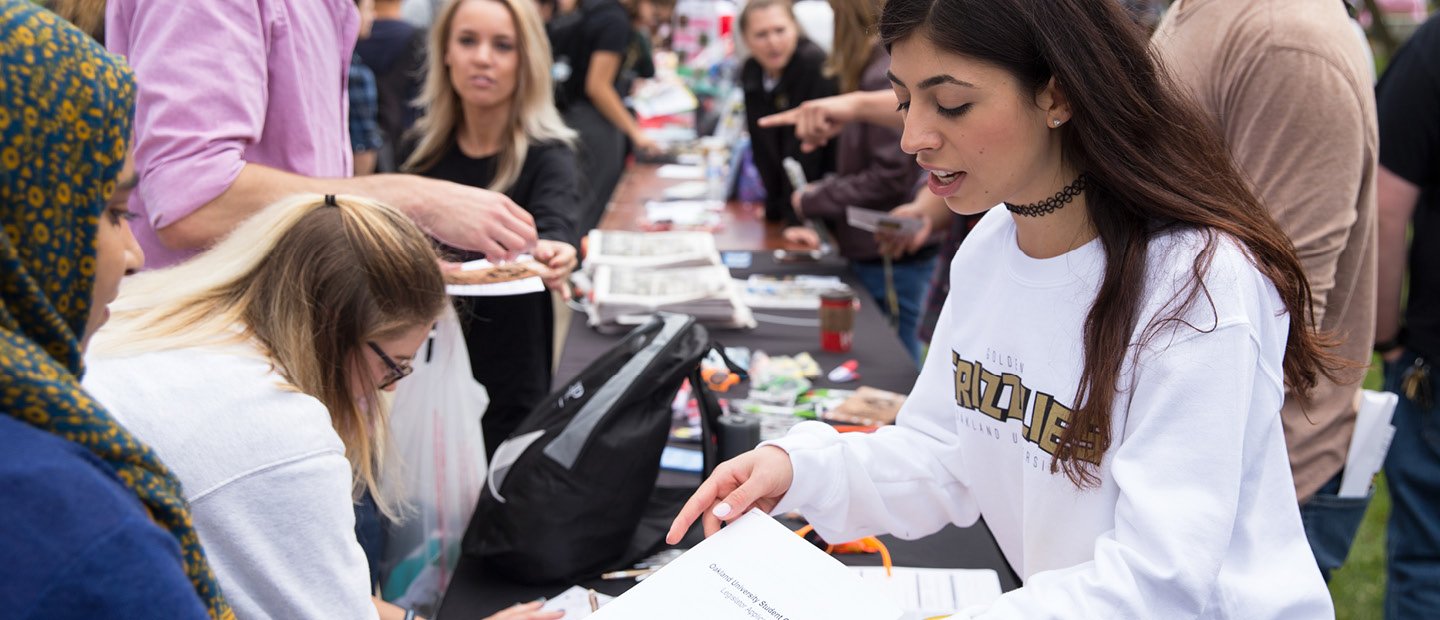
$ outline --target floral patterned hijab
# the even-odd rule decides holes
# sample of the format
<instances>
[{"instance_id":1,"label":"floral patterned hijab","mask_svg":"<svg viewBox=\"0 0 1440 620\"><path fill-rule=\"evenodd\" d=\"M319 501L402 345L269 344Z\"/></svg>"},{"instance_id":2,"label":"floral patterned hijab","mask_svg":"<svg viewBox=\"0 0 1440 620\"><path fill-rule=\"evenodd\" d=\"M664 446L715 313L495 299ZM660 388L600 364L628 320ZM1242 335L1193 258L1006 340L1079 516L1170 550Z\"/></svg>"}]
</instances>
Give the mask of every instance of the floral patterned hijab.
<instances>
[{"instance_id":1,"label":"floral patterned hijab","mask_svg":"<svg viewBox=\"0 0 1440 620\"><path fill-rule=\"evenodd\" d=\"M0 197L0 366L0 413L85 447L113 467L121 481L141 500L153 519L179 541L188 575L213 618L234 619L199 544L179 482L148 447L138 441L80 388L78 378L83 373L81 342L91 304L96 268L96 235L106 200L112 194L126 154L133 111L134 81L128 66L73 26L27 0L0 0Z\"/></svg>"}]
</instances>

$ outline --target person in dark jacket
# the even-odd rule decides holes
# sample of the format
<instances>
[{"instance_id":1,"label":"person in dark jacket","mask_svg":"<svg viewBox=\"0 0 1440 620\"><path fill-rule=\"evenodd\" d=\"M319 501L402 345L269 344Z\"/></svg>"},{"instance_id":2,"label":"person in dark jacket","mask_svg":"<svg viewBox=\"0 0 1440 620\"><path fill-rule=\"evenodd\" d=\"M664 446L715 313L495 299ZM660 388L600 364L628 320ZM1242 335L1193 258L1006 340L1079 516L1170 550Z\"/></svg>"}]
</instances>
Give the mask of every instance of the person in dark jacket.
<instances>
[{"instance_id":1,"label":"person in dark jacket","mask_svg":"<svg viewBox=\"0 0 1440 620\"><path fill-rule=\"evenodd\" d=\"M747 122L754 162L765 190L765 217L771 221L782 221L789 227L801 226L802 222L790 205L790 196L797 188L793 187L781 164L784 158L792 157L801 163L807 179L818 180L834 169L834 147L830 146L808 153L802 153L794 131L787 127L762 128L757 124L760 118L790 109L805 101L834 95L837 91L836 81L823 75L826 54L801 33L789 0L752 0L746 4L738 19L740 31L751 56L743 65L740 80L744 94Z\"/></svg>"},{"instance_id":2,"label":"person in dark jacket","mask_svg":"<svg viewBox=\"0 0 1440 620\"><path fill-rule=\"evenodd\" d=\"M854 272L885 313L895 319L900 339L918 364L921 351L918 335L920 318L939 246L934 239L910 255L887 263L881 256L874 233L848 225L847 208L852 207L887 212L912 200L922 173L913 156L902 151L900 129L867 123L851 123L842 129L837 142L837 175L809 184L792 195L792 204L800 216L822 221L831 232L841 255L848 259ZM879 0L832 0L836 17L835 46L826 70L838 79L841 92L890 90L889 55L875 37Z\"/></svg>"}]
</instances>

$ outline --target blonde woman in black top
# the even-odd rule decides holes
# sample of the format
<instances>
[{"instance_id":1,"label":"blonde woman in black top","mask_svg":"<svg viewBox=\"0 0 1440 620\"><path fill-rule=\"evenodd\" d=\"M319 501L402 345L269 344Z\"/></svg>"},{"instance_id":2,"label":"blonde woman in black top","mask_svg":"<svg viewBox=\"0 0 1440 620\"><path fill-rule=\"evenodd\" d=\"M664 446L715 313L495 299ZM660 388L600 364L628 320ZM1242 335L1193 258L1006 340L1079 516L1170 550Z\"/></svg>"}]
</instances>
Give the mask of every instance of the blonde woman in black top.
<instances>
[{"instance_id":1,"label":"blonde woman in black top","mask_svg":"<svg viewBox=\"0 0 1440 620\"><path fill-rule=\"evenodd\" d=\"M453 0L442 11L429 38L429 69L421 100L426 113L417 123L417 139L403 166L420 175L501 191L533 215L540 239L532 255L545 267L544 279L549 290L562 289L576 263L577 174L574 152L575 132L566 126L554 106L550 74L551 54L543 23L533 2L526 0ZM553 313L549 292L507 297L461 298L458 307L476 379L489 389L492 404L482 419L488 451L492 451L549 390L552 357ZM441 251L453 260L470 260L480 256L446 247Z\"/></svg>"}]
</instances>

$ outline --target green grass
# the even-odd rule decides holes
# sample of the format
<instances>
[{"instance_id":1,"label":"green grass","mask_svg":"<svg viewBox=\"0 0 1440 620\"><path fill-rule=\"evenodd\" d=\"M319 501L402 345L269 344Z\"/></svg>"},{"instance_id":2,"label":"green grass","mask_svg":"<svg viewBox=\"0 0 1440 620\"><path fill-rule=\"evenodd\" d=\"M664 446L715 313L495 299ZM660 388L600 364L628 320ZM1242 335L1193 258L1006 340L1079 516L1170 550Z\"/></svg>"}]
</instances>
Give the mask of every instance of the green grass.
<instances>
[{"instance_id":1,"label":"green grass","mask_svg":"<svg viewBox=\"0 0 1440 620\"><path fill-rule=\"evenodd\" d=\"M1376 490L1345 565L1333 574L1330 589L1336 608L1337 620L1378 620L1382 618L1385 583L1385 528L1390 510L1390 500L1383 473L1376 482ZM1380 389L1381 381L1378 362L1373 364L1364 385L1370 389Z\"/></svg>"}]
</instances>

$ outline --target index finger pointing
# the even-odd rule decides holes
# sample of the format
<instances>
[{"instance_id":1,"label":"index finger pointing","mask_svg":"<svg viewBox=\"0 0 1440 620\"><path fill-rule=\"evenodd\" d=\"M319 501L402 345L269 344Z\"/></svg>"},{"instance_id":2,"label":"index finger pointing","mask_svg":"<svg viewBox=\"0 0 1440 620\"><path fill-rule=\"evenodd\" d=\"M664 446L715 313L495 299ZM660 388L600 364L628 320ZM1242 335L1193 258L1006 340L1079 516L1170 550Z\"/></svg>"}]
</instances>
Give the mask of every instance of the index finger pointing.
<instances>
[{"instance_id":1,"label":"index finger pointing","mask_svg":"<svg viewBox=\"0 0 1440 620\"><path fill-rule=\"evenodd\" d=\"M679 542L697 519L708 510L711 504L721 496L714 474L710 478L704 481L696 491L687 501L675 518L666 537L667 544L675 544Z\"/></svg>"},{"instance_id":2,"label":"index finger pointing","mask_svg":"<svg viewBox=\"0 0 1440 620\"><path fill-rule=\"evenodd\" d=\"M758 125L765 128L783 126L788 126L795 125L799 119L800 108L795 108L790 110L785 111L763 117L758 120Z\"/></svg>"}]
</instances>

